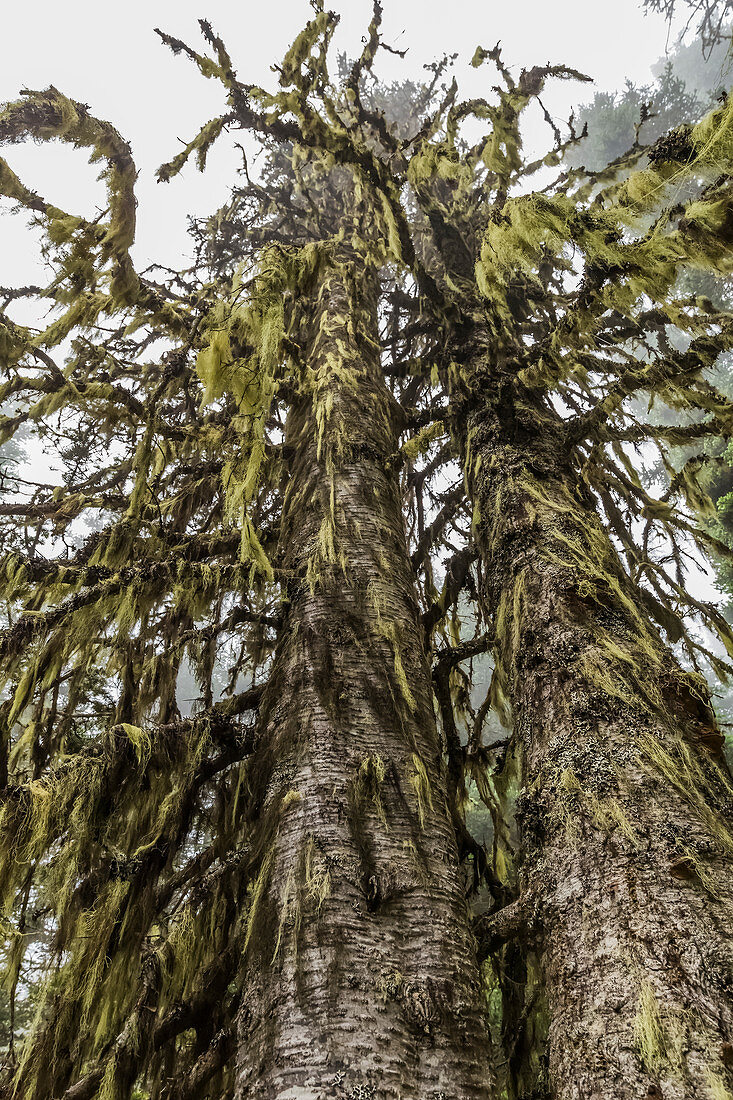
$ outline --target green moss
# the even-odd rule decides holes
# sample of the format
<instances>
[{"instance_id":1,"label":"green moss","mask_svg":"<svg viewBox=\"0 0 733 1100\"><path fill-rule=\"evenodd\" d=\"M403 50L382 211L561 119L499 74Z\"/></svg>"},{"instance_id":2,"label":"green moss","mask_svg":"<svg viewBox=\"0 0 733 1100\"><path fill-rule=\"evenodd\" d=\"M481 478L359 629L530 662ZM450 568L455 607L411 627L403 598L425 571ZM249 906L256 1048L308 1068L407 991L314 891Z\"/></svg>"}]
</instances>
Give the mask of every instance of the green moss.
<instances>
[{"instance_id":1,"label":"green moss","mask_svg":"<svg viewBox=\"0 0 733 1100\"><path fill-rule=\"evenodd\" d=\"M145 768L150 760L152 749L152 740L150 734L141 728L129 723L121 723L119 727L125 734L133 745L138 763L141 767Z\"/></svg>"},{"instance_id":2,"label":"green moss","mask_svg":"<svg viewBox=\"0 0 733 1100\"><path fill-rule=\"evenodd\" d=\"M268 888L274 862L275 848L273 844L267 852L262 862L251 891L247 913L242 953L246 955L256 927L264 896Z\"/></svg>"},{"instance_id":3,"label":"green moss","mask_svg":"<svg viewBox=\"0 0 733 1100\"><path fill-rule=\"evenodd\" d=\"M376 981L376 989L384 1005L389 1001L399 999L401 993L404 987L405 981L404 977L400 971L396 970L392 970L380 976Z\"/></svg>"},{"instance_id":4,"label":"green moss","mask_svg":"<svg viewBox=\"0 0 733 1100\"><path fill-rule=\"evenodd\" d=\"M668 1069L668 1059L667 1040L655 994L649 983L643 982L641 990L635 1025L635 1037L637 1049L645 1069L656 1076L662 1071Z\"/></svg>"},{"instance_id":5,"label":"green moss","mask_svg":"<svg viewBox=\"0 0 733 1100\"><path fill-rule=\"evenodd\" d=\"M496 640L495 653L496 661L490 687L491 701L503 725L510 729L512 723L510 702L513 692L512 675L519 652L527 592L527 569L521 569L501 594L495 617L495 634Z\"/></svg>"},{"instance_id":6,"label":"green moss","mask_svg":"<svg viewBox=\"0 0 733 1100\"><path fill-rule=\"evenodd\" d=\"M367 595L371 607L375 614L377 631L389 642L393 652L395 678L399 692L401 698L407 706L410 712L414 713L417 709L417 704L408 680L402 660L403 632L402 624L395 618L391 617L385 603L384 598L377 584L370 582Z\"/></svg>"},{"instance_id":7,"label":"green moss","mask_svg":"<svg viewBox=\"0 0 733 1100\"><path fill-rule=\"evenodd\" d=\"M617 829L626 840L635 848L640 847L640 841L621 803L614 797L599 798L590 794L590 801L594 820L598 827L608 832Z\"/></svg>"},{"instance_id":8,"label":"green moss","mask_svg":"<svg viewBox=\"0 0 733 1100\"><path fill-rule=\"evenodd\" d=\"M442 421L436 421L419 431L402 446L401 451L408 461L413 462L427 452L433 442L445 434L445 427Z\"/></svg>"},{"instance_id":9,"label":"green moss","mask_svg":"<svg viewBox=\"0 0 733 1100\"><path fill-rule=\"evenodd\" d=\"M582 818L583 788L578 778L572 769L563 769L558 778L553 813L571 844L577 843L580 835L580 827Z\"/></svg>"},{"instance_id":10,"label":"green moss","mask_svg":"<svg viewBox=\"0 0 733 1100\"><path fill-rule=\"evenodd\" d=\"M320 912L326 900L331 895L331 879L330 872L326 868L319 866L320 858L313 837L309 836L305 846L303 862L303 885L308 897L314 904L317 912Z\"/></svg>"},{"instance_id":11,"label":"green moss","mask_svg":"<svg viewBox=\"0 0 733 1100\"><path fill-rule=\"evenodd\" d=\"M417 803L420 826L424 829L427 811L433 809L433 800L430 779L425 764L417 754L413 753L412 758L413 771L410 777L410 783L415 793Z\"/></svg>"},{"instance_id":12,"label":"green moss","mask_svg":"<svg viewBox=\"0 0 733 1100\"><path fill-rule=\"evenodd\" d=\"M722 1077L713 1071L709 1071L707 1084L710 1100L733 1100L733 1092L728 1087Z\"/></svg>"},{"instance_id":13,"label":"green moss","mask_svg":"<svg viewBox=\"0 0 733 1100\"><path fill-rule=\"evenodd\" d=\"M725 853L733 853L733 836L716 809L716 786L720 787L730 797L733 792L733 785L724 771L711 762L708 769L704 765L703 758L692 750L690 746L680 738L669 742L669 747L651 733L641 729L637 735L640 752L692 808Z\"/></svg>"},{"instance_id":14,"label":"green moss","mask_svg":"<svg viewBox=\"0 0 733 1100\"><path fill-rule=\"evenodd\" d=\"M386 776L386 766L380 754L370 754L362 760L351 783L352 797L356 808L366 806L371 802L383 826L387 827L387 818L381 792Z\"/></svg>"},{"instance_id":15,"label":"green moss","mask_svg":"<svg viewBox=\"0 0 733 1100\"><path fill-rule=\"evenodd\" d=\"M679 1010L668 1010L661 1007L653 989L647 980L642 980L637 1013L635 1020L635 1040L638 1053L644 1068L652 1075L663 1078L679 1073L682 1068L686 1038L686 1020Z\"/></svg>"},{"instance_id":16,"label":"green moss","mask_svg":"<svg viewBox=\"0 0 733 1100\"><path fill-rule=\"evenodd\" d=\"M281 948L285 928L288 923L295 925L299 924L300 916L300 899L297 892L295 874L291 871L286 877L280 892L279 904L280 908L280 916L275 944L272 956L271 963L276 961Z\"/></svg>"},{"instance_id":17,"label":"green moss","mask_svg":"<svg viewBox=\"0 0 733 1100\"><path fill-rule=\"evenodd\" d=\"M302 794L296 789L290 789L285 794L281 802L281 814L284 814L292 806L298 804L302 801Z\"/></svg>"}]
</instances>

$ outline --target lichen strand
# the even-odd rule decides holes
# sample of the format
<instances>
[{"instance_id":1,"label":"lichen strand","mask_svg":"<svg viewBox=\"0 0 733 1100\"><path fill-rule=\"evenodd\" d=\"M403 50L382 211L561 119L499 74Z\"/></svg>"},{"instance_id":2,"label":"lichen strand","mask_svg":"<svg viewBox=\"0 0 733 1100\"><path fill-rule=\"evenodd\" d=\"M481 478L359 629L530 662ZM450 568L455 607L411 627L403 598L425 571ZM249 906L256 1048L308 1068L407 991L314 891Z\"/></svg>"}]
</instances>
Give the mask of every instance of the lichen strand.
<instances>
[{"instance_id":1,"label":"lichen strand","mask_svg":"<svg viewBox=\"0 0 733 1100\"><path fill-rule=\"evenodd\" d=\"M4 160L0 159L0 193L41 215L50 241L55 246L70 245L57 281L73 277L76 290L92 281L109 261L109 298L99 294L94 307L90 298L85 304L93 317L107 304L125 305L135 301L140 292L140 285L129 255L135 232L135 207L134 184L136 173L129 146L109 123L94 118L86 106L70 99L53 87L41 92L29 92L19 101L0 107L0 144L18 142L28 135L43 141L57 139L91 151L90 159L107 161L102 173L108 192L109 218L106 225L97 225L66 214L25 187ZM71 327L79 313L78 303L73 303L65 319L56 322L38 342L56 342L48 336L60 327Z\"/></svg>"},{"instance_id":2,"label":"lichen strand","mask_svg":"<svg viewBox=\"0 0 733 1100\"><path fill-rule=\"evenodd\" d=\"M488 1097L484 1025L479 1003L479 982L446 800L428 669L407 554L398 481L387 460L398 451L396 409L380 375L376 322L376 275L343 249L337 251L307 305L313 320L306 327L297 393L288 416L285 444L289 468L280 539L289 600L286 622L261 710L263 746L249 770L253 789L263 790L257 809L268 855L247 942L247 976L241 1017L237 1096L267 1099L283 1096L343 1097L362 1094L380 1098ZM395 973L401 976L394 997L386 992Z\"/></svg>"},{"instance_id":3,"label":"lichen strand","mask_svg":"<svg viewBox=\"0 0 733 1100\"><path fill-rule=\"evenodd\" d=\"M516 811L520 827L519 884L541 911L540 964L549 1009L548 1056L552 1095L563 1098L656 1095L676 1100L695 1094L709 1096L710 1081L727 1080L720 1053L733 1034L733 952L728 931L733 897L733 789L704 681L680 667L649 621L587 494L558 446L549 413L538 410L535 436L510 431L484 397L466 420L471 445L466 477L480 517L474 528L485 565L485 599L496 621L496 697L512 720L524 774Z\"/></svg>"}]
</instances>

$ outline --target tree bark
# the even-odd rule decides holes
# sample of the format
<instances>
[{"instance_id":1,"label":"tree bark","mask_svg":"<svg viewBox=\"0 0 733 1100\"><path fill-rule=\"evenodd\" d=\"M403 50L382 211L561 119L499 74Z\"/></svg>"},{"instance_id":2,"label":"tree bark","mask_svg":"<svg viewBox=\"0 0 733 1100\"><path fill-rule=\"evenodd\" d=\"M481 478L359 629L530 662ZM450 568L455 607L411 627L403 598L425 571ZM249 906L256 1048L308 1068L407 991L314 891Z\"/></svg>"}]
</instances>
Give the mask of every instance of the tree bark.
<instances>
[{"instance_id":1,"label":"tree bark","mask_svg":"<svg viewBox=\"0 0 733 1100\"><path fill-rule=\"evenodd\" d=\"M530 403L515 406L498 380L476 372L471 390L454 400L454 425L463 438L465 471L475 507L475 533L484 568L484 596L495 623L497 640L494 692L499 707L506 700L514 718L513 759L519 777L516 816L519 829L518 879L523 912L535 915L520 928L533 987L526 1000L534 1035L545 1035L529 1079L523 1076L521 1094L579 1100L653 1097L728 1100L733 1094L733 789L704 681L683 670L639 607L639 595L628 580L592 501L572 468L560 420Z\"/></svg>"},{"instance_id":2,"label":"tree bark","mask_svg":"<svg viewBox=\"0 0 733 1100\"><path fill-rule=\"evenodd\" d=\"M445 793L445 770L435 721L430 678L403 525L399 482L389 463L397 448L398 410L380 375L375 279L341 258L322 278L315 301L300 390L289 415L285 443L290 478L284 506L281 539L290 588L285 628L261 707L262 748L252 762L251 785L262 793L259 812L260 871L253 888L245 940L246 983L240 1020L236 1095L243 1100L311 1100L371 1098L378 1100L485 1100L489 1095L488 1048L480 996L479 972Z\"/></svg>"}]
</instances>

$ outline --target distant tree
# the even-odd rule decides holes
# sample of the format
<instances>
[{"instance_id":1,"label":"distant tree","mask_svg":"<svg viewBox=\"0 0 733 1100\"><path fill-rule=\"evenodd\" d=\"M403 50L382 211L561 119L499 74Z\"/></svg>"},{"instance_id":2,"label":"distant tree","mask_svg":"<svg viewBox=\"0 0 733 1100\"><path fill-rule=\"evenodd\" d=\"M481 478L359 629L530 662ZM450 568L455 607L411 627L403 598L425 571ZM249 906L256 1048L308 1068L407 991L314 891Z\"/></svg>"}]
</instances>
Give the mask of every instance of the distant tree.
<instances>
[{"instance_id":1,"label":"distant tree","mask_svg":"<svg viewBox=\"0 0 733 1100\"><path fill-rule=\"evenodd\" d=\"M691 31L698 36L699 46L704 54L709 54L720 42L730 41L730 29L728 25L733 13L733 5L730 0L644 0L644 8L664 15L670 25L675 14L682 14L686 19L681 36L685 37Z\"/></svg>"},{"instance_id":2,"label":"distant tree","mask_svg":"<svg viewBox=\"0 0 733 1100\"><path fill-rule=\"evenodd\" d=\"M623 90L614 93L597 92L591 102L580 105L575 111L575 125L578 130L587 127L587 136L566 152L566 162L573 167L584 165L595 171L624 156L635 144L651 145L670 129L683 124L694 122L715 105L716 100L730 85L726 45L721 42L705 57L696 44L677 46L668 57L651 68L656 80L638 87L628 80Z\"/></svg>"},{"instance_id":3,"label":"distant tree","mask_svg":"<svg viewBox=\"0 0 733 1100\"><path fill-rule=\"evenodd\" d=\"M699 42L679 40L660 57L651 67L652 74L658 81L668 64L672 64L674 76L683 82L690 93L695 93L705 104L714 102L718 96L730 89L733 60L730 54L730 38L722 38L706 55L701 51Z\"/></svg>"},{"instance_id":4,"label":"distant tree","mask_svg":"<svg viewBox=\"0 0 733 1100\"><path fill-rule=\"evenodd\" d=\"M637 86L628 81L623 91L616 93L596 92L592 102L581 106L576 113L579 126L587 126L588 136L576 146L567 151L566 160L573 167L584 165L591 170L596 171L623 157L635 144L644 145L652 143L674 126L700 117L703 112L703 100L696 91L688 89L686 84L675 75L673 63L669 61L663 69L656 84Z\"/></svg>"}]
</instances>

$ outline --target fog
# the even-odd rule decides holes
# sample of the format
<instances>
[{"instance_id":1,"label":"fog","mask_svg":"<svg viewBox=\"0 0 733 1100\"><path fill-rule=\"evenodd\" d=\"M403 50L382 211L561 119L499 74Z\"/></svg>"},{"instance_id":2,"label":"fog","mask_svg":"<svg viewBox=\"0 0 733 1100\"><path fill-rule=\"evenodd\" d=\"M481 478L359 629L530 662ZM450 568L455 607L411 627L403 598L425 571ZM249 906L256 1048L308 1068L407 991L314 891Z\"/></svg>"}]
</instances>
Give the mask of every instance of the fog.
<instances>
[{"instance_id":1,"label":"fog","mask_svg":"<svg viewBox=\"0 0 733 1100\"><path fill-rule=\"evenodd\" d=\"M226 42L241 80L272 86L278 78L271 70L313 11L305 0L275 0L268 4L180 0L133 1L113 6L82 0L63 4L41 0L34 4L9 4L3 14L4 54L0 77L0 101L15 99L23 88L40 89L52 84L72 98L88 104L94 114L113 123L132 145L138 170L138 230L134 256L139 269L154 261L176 266L184 265L188 249L185 216L209 214L225 200L240 160L235 133L215 144L204 176L191 164L170 184L156 184L154 170L177 153L208 119L223 112L224 90L216 81L208 80L183 56L174 57L154 32L155 25L199 49L203 45L196 19L205 17ZM660 16L644 15L637 0L617 0L613 7L590 0L508 3L504 0L384 0L384 41L408 53L403 61L382 50L377 68L383 78L421 77L423 64L447 53L459 54L454 70L466 95L488 94L494 77L489 64L476 71L469 64L477 44L489 48L501 40L505 60L513 72L548 61L575 67L593 77L597 89L611 90L650 79L650 67L675 40ZM104 204L104 192L83 152L53 144L28 144L3 151L22 181L70 213L88 214ZM22 216L0 216L0 286L44 281L37 240ZM369 0L339 0L332 5L341 17L334 47L355 56L372 14ZM572 106L592 96L593 86L555 81L542 100L559 122L566 119ZM527 139L538 146L550 139L548 130L539 126Z\"/></svg>"}]
</instances>

